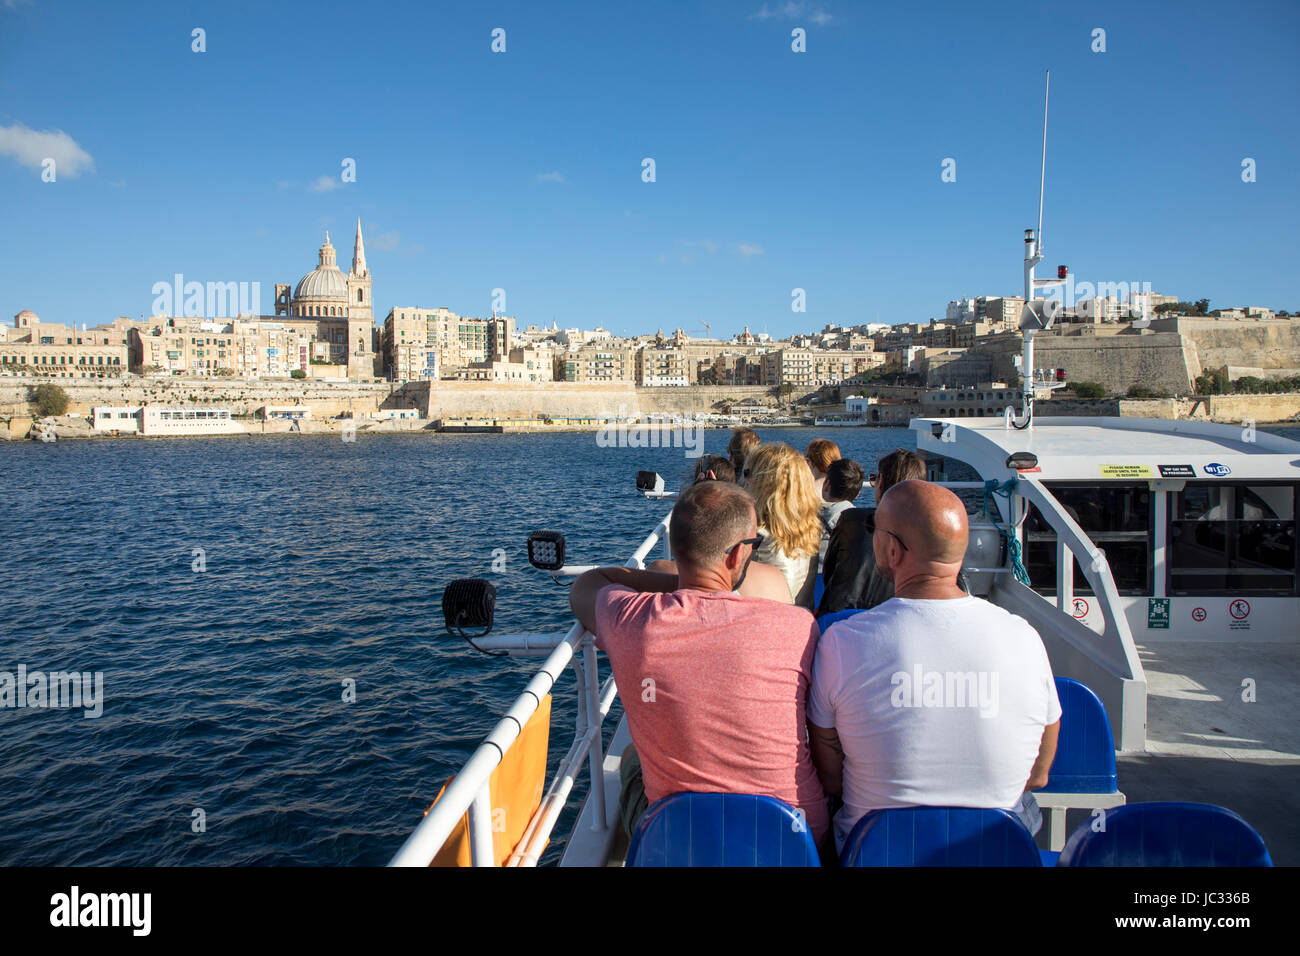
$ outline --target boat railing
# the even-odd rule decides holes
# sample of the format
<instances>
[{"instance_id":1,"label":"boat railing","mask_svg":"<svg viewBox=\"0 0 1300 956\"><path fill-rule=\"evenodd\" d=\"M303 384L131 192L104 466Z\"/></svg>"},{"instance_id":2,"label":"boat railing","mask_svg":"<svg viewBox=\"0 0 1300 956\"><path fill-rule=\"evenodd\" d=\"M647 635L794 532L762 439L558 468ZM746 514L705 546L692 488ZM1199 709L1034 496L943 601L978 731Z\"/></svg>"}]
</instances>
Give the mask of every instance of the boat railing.
<instances>
[{"instance_id":1,"label":"boat railing","mask_svg":"<svg viewBox=\"0 0 1300 956\"><path fill-rule=\"evenodd\" d=\"M1142 750L1145 745L1146 711L1146 688L1145 675L1106 555L1050 493L1036 481L1021 477L1012 486L1012 499L1032 504L1056 535L1055 600L1044 597L1009 574L997 579L998 600L1016 613L1022 614L1043 635L1055 672L1082 680L1101 696L1111 717L1116 743L1122 751ZM1074 616L1074 573L1076 560L1091 589L1102 619L1100 632ZM1021 510L1019 520L1012 520L1017 536L1025 513ZM1054 613L1042 613L1054 604Z\"/></svg>"},{"instance_id":2,"label":"boat railing","mask_svg":"<svg viewBox=\"0 0 1300 956\"><path fill-rule=\"evenodd\" d=\"M477 646L521 657L547 655L541 667L389 863L394 866L428 866L463 819L467 819L471 866L495 866L489 782L492 774L567 667L575 671L577 710L573 741L552 778L519 843L506 862L506 866L536 866L585 763L594 813L589 815L593 829L608 827L609 816L603 782L603 729L617 691L612 675L600 683L593 636L577 622L564 634L499 635L476 639ZM1050 602L1013 578L1007 565L965 568L968 573L999 574L997 586L1034 624L1075 645L1082 654L1099 661L1114 677L1142 684L1141 712L1127 706L1120 725L1129 730L1116 738L1130 744L1145 732L1145 678L1106 558L1071 517L1034 481L1022 479L1015 483L1011 500L1022 499L1019 508L1012 507L1012 526L1017 509L1023 521L1023 502L1032 502L1057 535L1056 614L1042 615ZM1100 634L1072 617L1074 560L1077 561L1097 597L1104 625ZM670 511L641 543L623 566L641 569L656 546L662 543L666 557L672 558L667 539ZM952 490L983 490L984 482L937 482ZM1141 730L1130 725L1140 717Z\"/></svg>"},{"instance_id":3,"label":"boat railing","mask_svg":"<svg viewBox=\"0 0 1300 956\"><path fill-rule=\"evenodd\" d=\"M593 636L577 622L563 635L503 635L475 639L482 649L504 651L514 656L548 655L540 668L389 863L393 866L428 866L450 838L462 819L467 819L471 866L495 866L495 856L489 783L493 773L567 666L576 674L577 709L574 738L514 851L506 861L506 866L536 866L572 790L586 762L590 796L595 803L592 828L609 826L603 781L603 727L618 689L612 676L600 683ZM670 511L624 563L626 567L641 568L656 545L662 543L666 557L672 558L667 539Z\"/></svg>"}]
</instances>

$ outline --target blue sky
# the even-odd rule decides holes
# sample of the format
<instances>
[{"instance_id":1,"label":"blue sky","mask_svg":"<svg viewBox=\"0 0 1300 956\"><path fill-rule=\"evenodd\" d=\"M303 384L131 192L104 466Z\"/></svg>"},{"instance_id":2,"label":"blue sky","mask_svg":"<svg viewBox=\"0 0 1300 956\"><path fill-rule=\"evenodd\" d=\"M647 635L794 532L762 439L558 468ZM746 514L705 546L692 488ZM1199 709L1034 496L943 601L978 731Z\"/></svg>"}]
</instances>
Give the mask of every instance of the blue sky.
<instances>
[{"instance_id":1,"label":"blue sky","mask_svg":"<svg viewBox=\"0 0 1300 956\"><path fill-rule=\"evenodd\" d=\"M487 315L497 286L519 322L643 332L676 327L731 335L747 324L780 336L833 323L925 321L958 295L1019 294L1023 232L1036 218L1043 70L1053 70L1044 240L1048 266L1068 262L1079 281L1146 281L1163 293L1299 311L1300 133L1300 5L1294 2L1062 3L671 2L525 3L132 2L0 0L0 315L31 308L48 321L99 323L149 313L155 281L258 281L269 312L274 282L295 282L313 266L326 227L347 270L356 216L365 228L378 320L393 306L445 306L467 315ZM40 155L58 155L58 181L41 181ZM343 158L356 159L356 183L338 182ZM791 312L792 288L806 289L807 313ZM806 53L791 52L793 28L807 30ZM655 158L657 182L642 182L642 158ZM957 182L941 182L941 162L956 159ZM191 52L193 28L206 30L206 53ZM1243 158L1255 159L1257 182L1242 183ZM495 27L506 30L506 53L490 51ZM1094 28L1105 29L1106 52L1092 53Z\"/></svg>"}]
</instances>

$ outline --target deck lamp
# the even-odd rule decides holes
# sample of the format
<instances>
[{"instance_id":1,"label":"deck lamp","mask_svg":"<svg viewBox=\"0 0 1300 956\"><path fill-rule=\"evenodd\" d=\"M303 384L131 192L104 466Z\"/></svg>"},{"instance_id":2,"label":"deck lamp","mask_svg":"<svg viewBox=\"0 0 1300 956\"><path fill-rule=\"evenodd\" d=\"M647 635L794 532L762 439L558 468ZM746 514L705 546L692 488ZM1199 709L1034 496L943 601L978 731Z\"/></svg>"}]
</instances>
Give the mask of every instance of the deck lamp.
<instances>
[{"instance_id":1,"label":"deck lamp","mask_svg":"<svg viewBox=\"0 0 1300 956\"><path fill-rule=\"evenodd\" d=\"M1038 457L1033 453L1021 451L1022 452L1015 452L1006 459L1006 467L1018 471L1025 471L1035 469L1038 465Z\"/></svg>"},{"instance_id":2,"label":"deck lamp","mask_svg":"<svg viewBox=\"0 0 1300 956\"><path fill-rule=\"evenodd\" d=\"M663 492L665 486L663 477L657 473L652 471L638 471L636 481L636 487L639 492Z\"/></svg>"},{"instance_id":3,"label":"deck lamp","mask_svg":"<svg viewBox=\"0 0 1300 956\"><path fill-rule=\"evenodd\" d=\"M531 565L541 570L556 571L564 567L565 551L565 537L561 532L540 530L532 532L527 541L528 557Z\"/></svg>"},{"instance_id":4,"label":"deck lamp","mask_svg":"<svg viewBox=\"0 0 1300 956\"><path fill-rule=\"evenodd\" d=\"M448 631L454 635L468 640L472 638L486 636L493 626L496 592L494 585L483 579L459 579L451 582L444 590L442 604L445 625ZM467 634L465 628L482 629L481 633Z\"/></svg>"}]
</instances>

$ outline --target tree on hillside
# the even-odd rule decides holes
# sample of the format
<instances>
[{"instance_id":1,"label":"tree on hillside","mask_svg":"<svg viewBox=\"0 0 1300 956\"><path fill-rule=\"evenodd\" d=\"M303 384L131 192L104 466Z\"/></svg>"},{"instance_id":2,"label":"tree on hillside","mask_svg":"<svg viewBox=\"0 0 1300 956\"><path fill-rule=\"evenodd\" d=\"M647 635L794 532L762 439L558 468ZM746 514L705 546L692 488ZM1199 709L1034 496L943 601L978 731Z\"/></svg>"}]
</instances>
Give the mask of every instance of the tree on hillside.
<instances>
[{"instance_id":1,"label":"tree on hillside","mask_svg":"<svg viewBox=\"0 0 1300 956\"><path fill-rule=\"evenodd\" d=\"M1070 387L1076 396L1082 399L1099 399L1104 397L1106 393L1104 388L1100 383L1085 381L1071 383Z\"/></svg>"},{"instance_id":2,"label":"tree on hillside","mask_svg":"<svg viewBox=\"0 0 1300 956\"><path fill-rule=\"evenodd\" d=\"M1221 371L1213 371L1197 377L1194 383L1196 394L1204 395L1227 394L1230 390L1229 383L1225 374Z\"/></svg>"},{"instance_id":3,"label":"tree on hillside","mask_svg":"<svg viewBox=\"0 0 1300 956\"><path fill-rule=\"evenodd\" d=\"M67 393L60 387L54 384L46 383L35 387L28 400L35 405L40 417L59 416L65 414L69 401Z\"/></svg>"}]
</instances>

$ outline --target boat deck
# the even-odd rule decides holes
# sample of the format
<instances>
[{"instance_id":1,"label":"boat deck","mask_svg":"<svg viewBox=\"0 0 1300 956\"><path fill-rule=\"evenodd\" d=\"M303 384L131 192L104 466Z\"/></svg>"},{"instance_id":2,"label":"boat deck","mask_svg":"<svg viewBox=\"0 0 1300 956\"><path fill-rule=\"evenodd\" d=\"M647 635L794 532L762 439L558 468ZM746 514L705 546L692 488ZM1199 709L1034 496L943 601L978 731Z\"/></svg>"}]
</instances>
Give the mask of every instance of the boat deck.
<instances>
[{"instance_id":1,"label":"boat deck","mask_svg":"<svg viewBox=\"0 0 1300 956\"><path fill-rule=\"evenodd\" d=\"M1161 642L1138 646L1148 684L1147 751L1117 756L1119 785L1128 802L1175 801L1211 803L1231 809L1246 819L1264 838L1276 865L1300 865L1300 646L1293 644L1179 642ZM617 806L619 756L630 739L622 720L604 764L609 807ZM603 858L610 866L621 866L628 842L619 831ZM1067 816L1067 834L1089 819L1090 810L1071 810ZM573 856L592 865L591 854L602 851L583 845ZM1253 679L1255 701L1243 701L1244 679ZM581 845L595 838L579 828L575 836ZM1046 849L1046 826L1037 840Z\"/></svg>"},{"instance_id":2,"label":"boat deck","mask_svg":"<svg viewBox=\"0 0 1300 956\"><path fill-rule=\"evenodd\" d=\"M1263 836L1276 865L1300 865L1300 647L1295 644L1162 642L1137 645L1148 683L1148 723L1146 752L1117 757L1119 785L1129 802L1181 801L1212 803L1235 810ZM1087 810L1070 813L1067 828L1087 820ZM1254 681L1254 702L1243 701L1245 679Z\"/></svg>"}]
</instances>

